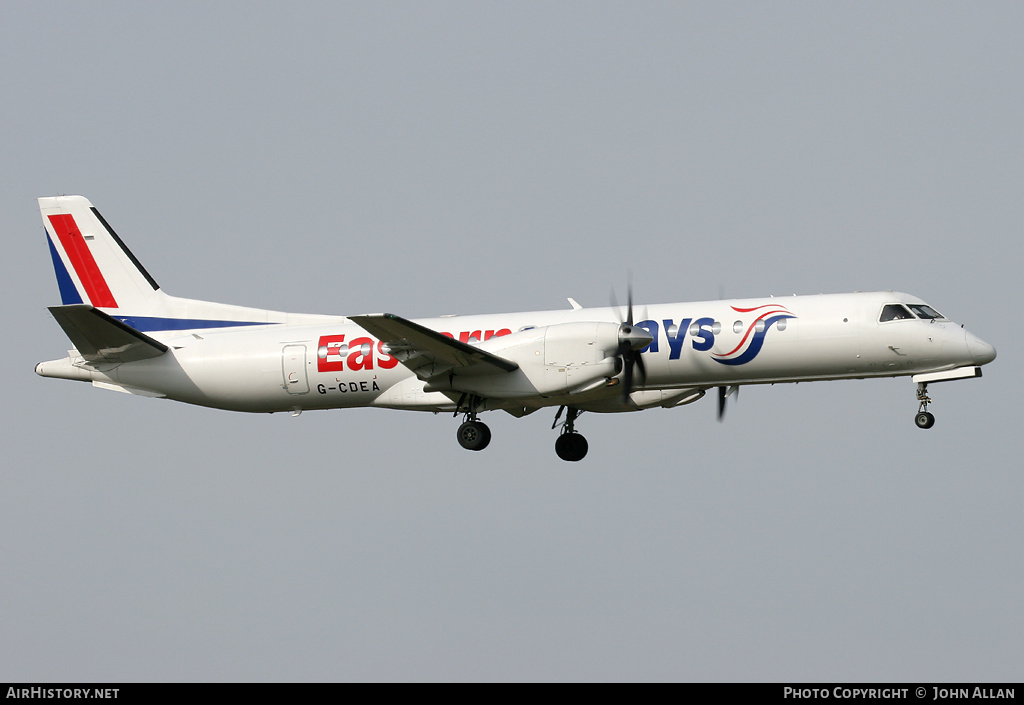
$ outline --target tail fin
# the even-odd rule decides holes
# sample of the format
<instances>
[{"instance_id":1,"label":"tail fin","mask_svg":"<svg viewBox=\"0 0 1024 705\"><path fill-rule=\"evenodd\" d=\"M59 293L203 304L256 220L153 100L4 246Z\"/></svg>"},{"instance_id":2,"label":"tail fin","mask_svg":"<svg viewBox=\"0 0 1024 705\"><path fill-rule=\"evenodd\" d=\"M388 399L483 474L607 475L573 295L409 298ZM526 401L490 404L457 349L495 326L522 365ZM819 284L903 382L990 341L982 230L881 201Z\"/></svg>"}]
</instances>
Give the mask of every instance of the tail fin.
<instances>
[{"instance_id":1,"label":"tail fin","mask_svg":"<svg viewBox=\"0 0 1024 705\"><path fill-rule=\"evenodd\" d=\"M170 296L163 291L90 202L81 196L40 197L39 203L62 300L64 307L82 304L98 309L111 318L139 332L166 334L203 330L288 323L295 324L313 324L336 321L338 317L287 313ZM54 312L62 326L65 322Z\"/></svg>"},{"instance_id":2,"label":"tail fin","mask_svg":"<svg viewBox=\"0 0 1024 705\"><path fill-rule=\"evenodd\" d=\"M87 199L81 196L41 197L39 203L63 304L88 304L115 314L121 310L136 313L160 307L158 301L162 296L156 282Z\"/></svg>"}]
</instances>

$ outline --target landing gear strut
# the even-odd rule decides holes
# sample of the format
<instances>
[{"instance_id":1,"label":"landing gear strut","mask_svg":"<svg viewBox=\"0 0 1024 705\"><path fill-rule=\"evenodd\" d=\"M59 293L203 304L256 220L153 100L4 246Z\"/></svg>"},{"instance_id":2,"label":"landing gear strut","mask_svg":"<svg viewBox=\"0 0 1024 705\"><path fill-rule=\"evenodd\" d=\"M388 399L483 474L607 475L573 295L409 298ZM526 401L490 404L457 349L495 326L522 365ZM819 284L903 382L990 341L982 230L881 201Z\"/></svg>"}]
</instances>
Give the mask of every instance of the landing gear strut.
<instances>
[{"instance_id":1,"label":"landing gear strut","mask_svg":"<svg viewBox=\"0 0 1024 705\"><path fill-rule=\"evenodd\" d=\"M556 453L560 459L572 462L578 461L584 458L588 451L588 442L584 436L575 431L574 423L580 412L577 408L563 406L558 409L552 428L556 428L563 410L567 410L566 419L562 427L562 431L556 441L555 446Z\"/></svg>"},{"instance_id":2,"label":"landing gear strut","mask_svg":"<svg viewBox=\"0 0 1024 705\"><path fill-rule=\"evenodd\" d=\"M926 410L931 400L927 393L927 383L922 382L918 384L917 393L917 398L919 402L919 409L915 417L915 423L919 428L928 429L932 427L935 422L935 416Z\"/></svg>"},{"instance_id":3,"label":"landing gear strut","mask_svg":"<svg viewBox=\"0 0 1024 705\"><path fill-rule=\"evenodd\" d=\"M468 397L468 404L464 404L467 400L467 395L463 395L458 404L454 416L465 410L464 421L457 430L457 438L460 445L466 450L479 451L487 447L491 439L491 433L489 427L477 419L478 410L482 400L474 395Z\"/></svg>"}]
</instances>

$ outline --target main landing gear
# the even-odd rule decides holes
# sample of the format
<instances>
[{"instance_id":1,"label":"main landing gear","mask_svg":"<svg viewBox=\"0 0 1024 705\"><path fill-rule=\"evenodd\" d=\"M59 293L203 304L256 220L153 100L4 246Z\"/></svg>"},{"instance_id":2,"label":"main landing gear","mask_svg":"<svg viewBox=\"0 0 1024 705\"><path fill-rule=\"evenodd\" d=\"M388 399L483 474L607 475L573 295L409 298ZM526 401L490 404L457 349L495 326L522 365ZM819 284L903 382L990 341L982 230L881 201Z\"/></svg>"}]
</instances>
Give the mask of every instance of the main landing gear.
<instances>
[{"instance_id":1,"label":"main landing gear","mask_svg":"<svg viewBox=\"0 0 1024 705\"><path fill-rule=\"evenodd\" d=\"M561 432L555 443L555 451L559 458L566 461L574 462L583 459L588 451L588 442L584 436L575 431L574 423L580 412L577 408L561 406L556 415L552 428L556 428L563 411L567 409L566 420L562 426Z\"/></svg>"},{"instance_id":2,"label":"main landing gear","mask_svg":"<svg viewBox=\"0 0 1024 705\"><path fill-rule=\"evenodd\" d=\"M457 432L457 437L460 444L464 449L476 451L480 451L487 447L491 439L491 433L488 426L480 421L470 419L461 424Z\"/></svg>"},{"instance_id":3,"label":"main landing gear","mask_svg":"<svg viewBox=\"0 0 1024 705\"><path fill-rule=\"evenodd\" d=\"M487 447L491 439L491 432L488 426L478 420L477 416L483 400L475 395L464 395L457 405L455 415L464 414L464 420L457 430L457 439L462 448L473 451L480 451ZM589 445L585 437L574 430L575 421L581 412L574 407L560 406L551 429L557 428L562 414L567 413L555 445L556 454L563 460L571 462L582 460L587 454Z\"/></svg>"},{"instance_id":4,"label":"main landing gear","mask_svg":"<svg viewBox=\"0 0 1024 705\"><path fill-rule=\"evenodd\" d=\"M927 383L918 383L917 394L917 398L919 402L919 409L915 417L915 424L922 429L929 429L935 424L935 416L926 410L931 400L927 393Z\"/></svg>"},{"instance_id":5,"label":"main landing gear","mask_svg":"<svg viewBox=\"0 0 1024 705\"><path fill-rule=\"evenodd\" d=\"M466 450L479 451L487 447L491 439L491 433L489 427L477 419L478 410L481 400L478 396L469 397L468 403L465 407L462 403L466 401L466 394L460 401L455 413L456 417L465 408L465 417L457 432L457 438L460 445Z\"/></svg>"}]
</instances>

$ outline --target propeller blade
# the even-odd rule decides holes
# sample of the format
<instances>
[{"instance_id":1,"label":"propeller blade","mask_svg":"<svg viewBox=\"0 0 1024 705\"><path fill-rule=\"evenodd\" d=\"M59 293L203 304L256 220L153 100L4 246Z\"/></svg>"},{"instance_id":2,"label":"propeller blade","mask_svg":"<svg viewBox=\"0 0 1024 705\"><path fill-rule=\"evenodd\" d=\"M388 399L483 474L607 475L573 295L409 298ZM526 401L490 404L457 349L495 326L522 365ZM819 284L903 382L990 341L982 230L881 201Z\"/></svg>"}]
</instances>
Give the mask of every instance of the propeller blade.
<instances>
[{"instance_id":1,"label":"propeller blade","mask_svg":"<svg viewBox=\"0 0 1024 705\"><path fill-rule=\"evenodd\" d=\"M646 383L646 373L645 364L642 355L640 351L636 351L635 356L635 363L640 379L640 384L642 385Z\"/></svg>"},{"instance_id":2,"label":"propeller blade","mask_svg":"<svg viewBox=\"0 0 1024 705\"><path fill-rule=\"evenodd\" d=\"M623 380L623 402L628 403L630 394L636 389L637 381L641 385L646 382L646 368L640 351L650 345L654 337L644 328L639 328L634 325L634 316L632 282L631 274L627 291L627 307L625 320L621 322L619 334L619 344L616 353L622 363ZM613 290L611 298L621 320L622 313L617 304Z\"/></svg>"},{"instance_id":3,"label":"propeller blade","mask_svg":"<svg viewBox=\"0 0 1024 705\"><path fill-rule=\"evenodd\" d=\"M727 396L734 395L738 401L740 385L733 385L730 387L722 386L718 387L718 420L722 421L725 413L726 403Z\"/></svg>"},{"instance_id":4,"label":"propeller blade","mask_svg":"<svg viewBox=\"0 0 1024 705\"><path fill-rule=\"evenodd\" d=\"M624 364L623 391L623 401L627 402L633 390L633 384L634 364L628 353L626 353L623 360Z\"/></svg>"}]
</instances>

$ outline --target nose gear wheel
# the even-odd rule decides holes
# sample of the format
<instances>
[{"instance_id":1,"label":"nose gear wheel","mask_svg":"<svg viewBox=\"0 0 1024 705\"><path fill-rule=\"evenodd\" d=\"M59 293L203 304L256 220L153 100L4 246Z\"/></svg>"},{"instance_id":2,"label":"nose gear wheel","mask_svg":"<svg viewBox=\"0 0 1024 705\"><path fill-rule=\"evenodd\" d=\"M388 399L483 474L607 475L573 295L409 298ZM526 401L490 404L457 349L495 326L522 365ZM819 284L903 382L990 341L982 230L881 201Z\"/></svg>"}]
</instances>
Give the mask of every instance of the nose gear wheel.
<instances>
[{"instance_id":1,"label":"nose gear wheel","mask_svg":"<svg viewBox=\"0 0 1024 705\"><path fill-rule=\"evenodd\" d=\"M917 398L919 402L919 409L915 417L915 424L922 429L929 429L935 424L935 418L933 414L927 411L928 405L932 401L927 394L927 383L919 383L917 390Z\"/></svg>"}]
</instances>

